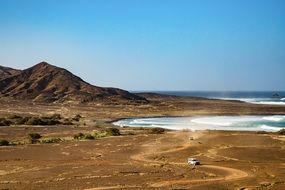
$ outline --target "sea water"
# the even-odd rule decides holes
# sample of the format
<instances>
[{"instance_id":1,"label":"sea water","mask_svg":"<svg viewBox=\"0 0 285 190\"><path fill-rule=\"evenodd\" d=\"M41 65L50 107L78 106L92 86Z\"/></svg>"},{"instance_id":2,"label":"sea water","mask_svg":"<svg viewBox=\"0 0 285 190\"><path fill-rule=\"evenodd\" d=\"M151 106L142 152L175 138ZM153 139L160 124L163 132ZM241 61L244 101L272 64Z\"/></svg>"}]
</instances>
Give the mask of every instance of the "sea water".
<instances>
[{"instance_id":1,"label":"sea water","mask_svg":"<svg viewBox=\"0 0 285 190\"><path fill-rule=\"evenodd\" d=\"M223 91L154 91L155 93L159 93L163 94L180 96L195 97L200 97L216 99L233 100L237 100L244 101L250 103L258 104L279 105L285 105L285 92L283 91L263 91L265 92L259 91L260 92L254 91L234 91L236 92L230 91L231 92Z\"/></svg>"},{"instance_id":2,"label":"sea water","mask_svg":"<svg viewBox=\"0 0 285 190\"><path fill-rule=\"evenodd\" d=\"M117 121L113 123L118 126L141 127L158 127L175 130L182 130L186 129L195 130L225 130L248 131L266 131L273 132L278 131L285 127L285 115L276 115L274 116L220 116L186 117L172 117L150 118L141 118L125 119Z\"/></svg>"}]
</instances>

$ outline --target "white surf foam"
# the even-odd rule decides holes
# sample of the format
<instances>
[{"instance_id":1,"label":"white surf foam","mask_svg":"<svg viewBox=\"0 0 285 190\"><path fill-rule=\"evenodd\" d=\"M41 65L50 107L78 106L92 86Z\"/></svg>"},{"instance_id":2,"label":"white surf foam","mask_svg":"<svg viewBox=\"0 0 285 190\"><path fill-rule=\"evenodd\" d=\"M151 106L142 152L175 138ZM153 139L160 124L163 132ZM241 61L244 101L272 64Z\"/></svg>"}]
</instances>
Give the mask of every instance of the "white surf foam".
<instances>
[{"instance_id":1,"label":"white surf foam","mask_svg":"<svg viewBox=\"0 0 285 190\"><path fill-rule=\"evenodd\" d=\"M191 122L199 124L209 125L220 126L228 126L232 125L232 122L230 122L224 119L218 118L214 118L210 117L212 118L202 118L192 119Z\"/></svg>"},{"instance_id":2,"label":"white surf foam","mask_svg":"<svg viewBox=\"0 0 285 190\"><path fill-rule=\"evenodd\" d=\"M215 116L213 117L204 117L192 119L191 122L199 124L211 125L218 126L230 126L243 122L251 122L260 121L262 117L258 116L221 116Z\"/></svg>"},{"instance_id":3,"label":"white surf foam","mask_svg":"<svg viewBox=\"0 0 285 190\"><path fill-rule=\"evenodd\" d=\"M275 127L267 125L261 125L260 128L265 130L268 131L276 132L280 130L282 128L276 127Z\"/></svg>"},{"instance_id":4,"label":"white surf foam","mask_svg":"<svg viewBox=\"0 0 285 190\"><path fill-rule=\"evenodd\" d=\"M271 105L285 105L285 102L282 101L285 101L285 98L281 98L280 101L272 101L272 99L268 98L217 98L215 99L230 100L234 100L241 101L254 104L258 104Z\"/></svg>"},{"instance_id":5,"label":"white surf foam","mask_svg":"<svg viewBox=\"0 0 285 190\"><path fill-rule=\"evenodd\" d=\"M281 102L267 101L261 101L259 102L251 102L249 103L257 104L272 105L285 105L285 102Z\"/></svg>"},{"instance_id":6,"label":"white surf foam","mask_svg":"<svg viewBox=\"0 0 285 190\"><path fill-rule=\"evenodd\" d=\"M263 100L265 99L257 98L221 98L219 97L215 98L214 96L214 99L229 100L235 100L240 101L247 102L251 103L249 102L254 102Z\"/></svg>"},{"instance_id":7,"label":"white surf foam","mask_svg":"<svg viewBox=\"0 0 285 190\"><path fill-rule=\"evenodd\" d=\"M130 121L130 124L135 125L168 125L170 124L181 125L185 124L185 121L177 119L178 118L150 118L148 119L135 119L132 121Z\"/></svg>"},{"instance_id":8,"label":"white surf foam","mask_svg":"<svg viewBox=\"0 0 285 190\"><path fill-rule=\"evenodd\" d=\"M269 121L279 122L285 119L285 116L267 116L262 118L262 119Z\"/></svg>"},{"instance_id":9,"label":"white surf foam","mask_svg":"<svg viewBox=\"0 0 285 190\"><path fill-rule=\"evenodd\" d=\"M250 131L257 131L261 130L270 131L277 131L281 129L280 124L285 121L285 115L277 115L273 116L220 116L198 117L189 117L171 118L173 117L167 118L148 118L150 119L145 118L127 119L114 122L115 125L119 126L142 127L158 127L175 130L181 130L185 129L196 130L227 130Z\"/></svg>"}]
</instances>

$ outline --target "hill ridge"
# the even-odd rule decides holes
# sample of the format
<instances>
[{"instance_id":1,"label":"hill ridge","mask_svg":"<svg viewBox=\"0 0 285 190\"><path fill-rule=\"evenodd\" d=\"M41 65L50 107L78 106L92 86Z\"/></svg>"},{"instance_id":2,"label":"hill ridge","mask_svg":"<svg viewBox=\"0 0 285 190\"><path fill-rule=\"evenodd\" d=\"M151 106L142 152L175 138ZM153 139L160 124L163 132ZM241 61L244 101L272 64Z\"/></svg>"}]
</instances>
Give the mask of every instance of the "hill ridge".
<instances>
[{"instance_id":1,"label":"hill ridge","mask_svg":"<svg viewBox=\"0 0 285 190\"><path fill-rule=\"evenodd\" d=\"M147 102L147 100L142 97L121 89L115 88L105 88L92 85L65 69L50 64L46 62L41 62L31 67L23 70L15 70L18 72L12 75L8 75L0 79L0 97L8 97L18 99L48 102L78 102L80 103L97 101L114 103L119 102Z\"/></svg>"}]
</instances>

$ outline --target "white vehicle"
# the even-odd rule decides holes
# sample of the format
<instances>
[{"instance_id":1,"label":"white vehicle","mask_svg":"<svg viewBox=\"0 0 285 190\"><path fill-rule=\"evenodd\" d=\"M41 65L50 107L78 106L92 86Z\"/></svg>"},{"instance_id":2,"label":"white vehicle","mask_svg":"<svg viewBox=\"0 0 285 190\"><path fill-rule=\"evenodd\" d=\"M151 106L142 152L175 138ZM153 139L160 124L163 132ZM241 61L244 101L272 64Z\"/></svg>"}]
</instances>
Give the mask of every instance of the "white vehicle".
<instances>
[{"instance_id":1,"label":"white vehicle","mask_svg":"<svg viewBox=\"0 0 285 190\"><path fill-rule=\"evenodd\" d=\"M195 165L193 166L197 165L200 165L200 161L195 158L188 158L188 164L191 165Z\"/></svg>"}]
</instances>

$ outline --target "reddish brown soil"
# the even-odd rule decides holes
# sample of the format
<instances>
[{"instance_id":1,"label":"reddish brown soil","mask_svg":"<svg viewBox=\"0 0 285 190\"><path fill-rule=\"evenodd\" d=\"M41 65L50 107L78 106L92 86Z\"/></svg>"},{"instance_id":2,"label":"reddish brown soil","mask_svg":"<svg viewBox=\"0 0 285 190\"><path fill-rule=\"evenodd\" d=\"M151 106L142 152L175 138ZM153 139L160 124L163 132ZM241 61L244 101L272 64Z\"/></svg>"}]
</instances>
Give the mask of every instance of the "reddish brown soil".
<instances>
[{"instance_id":1,"label":"reddish brown soil","mask_svg":"<svg viewBox=\"0 0 285 190\"><path fill-rule=\"evenodd\" d=\"M285 107L279 106L270 106L254 105L231 101L178 98L169 97L163 100L159 97L151 99L151 103L146 105L108 105L104 104L88 105L37 104L26 102L8 101L10 102L1 101L0 116L23 115L47 115L58 113L65 117L70 117L80 113L83 117L78 124L71 126L55 126L51 127L35 126L20 126L0 127L0 139L7 139L16 142L23 142L27 140L27 134L34 132L40 133L44 138L55 137L63 138L67 141L55 144L28 144L4 147L0 147L0 189L135 189L182 189L205 190L219 189L223 190L230 189L285 189L285 154L284 137L273 134L258 134L254 132L222 132L217 131L191 132L168 132L164 134L150 134L145 130L125 128L120 129L123 135L118 137L111 137L87 141L78 141L72 140L72 136L79 132L90 133L94 130L101 130L112 125L108 122L114 119L126 117L153 116L182 116L224 114L285 114ZM194 168L187 165L187 157L195 157L200 160L202 165ZM192 136L195 140L188 140Z\"/></svg>"}]
</instances>

